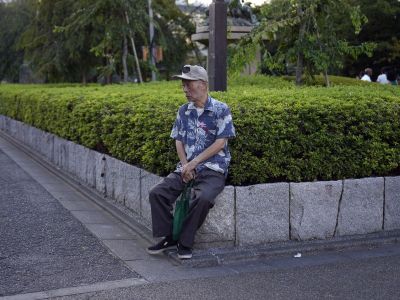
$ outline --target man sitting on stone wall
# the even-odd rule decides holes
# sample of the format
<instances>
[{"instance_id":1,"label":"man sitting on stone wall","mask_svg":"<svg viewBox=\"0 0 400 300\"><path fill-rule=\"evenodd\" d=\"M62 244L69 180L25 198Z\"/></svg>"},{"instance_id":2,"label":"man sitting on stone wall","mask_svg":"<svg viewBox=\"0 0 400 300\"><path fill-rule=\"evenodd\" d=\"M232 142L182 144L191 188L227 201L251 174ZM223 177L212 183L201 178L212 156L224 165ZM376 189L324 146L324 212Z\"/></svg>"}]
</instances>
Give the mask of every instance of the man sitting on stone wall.
<instances>
[{"instance_id":1,"label":"man sitting on stone wall","mask_svg":"<svg viewBox=\"0 0 400 300\"><path fill-rule=\"evenodd\" d=\"M179 259L187 259L192 257L192 250L196 231L203 223L218 194L224 189L226 178L231 157L228 147L228 139L235 137L235 132L230 111L227 105L213 98L208 95L208 76L206 70L199 66L185 65L182 70L182 74L173 77L182 79L182 87L188 102L180 107L170 136L175 139L177 153L180 161L175 171L170 174L151 190L149 196L151 206L153 237L164 237L159 243L147 249L149 254L158 254L168 249L177 247ZM184 221L179 241L174 241L172 237L172 229L173 217L172 212L173 204L184 189L185 184L191 180L194 180L192 195L188 214Z\"/></svg>"}]
</instances>

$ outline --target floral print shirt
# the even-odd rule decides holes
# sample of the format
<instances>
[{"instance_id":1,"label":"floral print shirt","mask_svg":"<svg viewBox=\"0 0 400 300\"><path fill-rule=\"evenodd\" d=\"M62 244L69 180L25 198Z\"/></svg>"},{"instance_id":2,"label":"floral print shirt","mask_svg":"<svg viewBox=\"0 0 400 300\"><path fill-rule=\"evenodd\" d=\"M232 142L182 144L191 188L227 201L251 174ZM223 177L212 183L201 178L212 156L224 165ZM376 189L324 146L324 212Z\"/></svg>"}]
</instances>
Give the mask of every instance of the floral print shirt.
<instances>
[{"instance_id":1,"label":"floral print shirt","mask_svg":"<svg viewBox=\"0 0 400 300\"><path fill-rule=\"evenodd\" d=\"M190 102L183 105L179 108L176 119L171 132L171 137L183 142L188 162L196 157L215 142L216 139L225 138L231 138L235 137L235 132L229 107L224 103L217 100L209 96L203 111L200 115L194 104ZM202 171L205 167L227 175L228 168L231 158L227 143L226 142L224 147L220 152L199 164L196 168L197 173ZM180 161L177 166L176 172L181 172L182 166Z\"/></svg>"}]
</instances>

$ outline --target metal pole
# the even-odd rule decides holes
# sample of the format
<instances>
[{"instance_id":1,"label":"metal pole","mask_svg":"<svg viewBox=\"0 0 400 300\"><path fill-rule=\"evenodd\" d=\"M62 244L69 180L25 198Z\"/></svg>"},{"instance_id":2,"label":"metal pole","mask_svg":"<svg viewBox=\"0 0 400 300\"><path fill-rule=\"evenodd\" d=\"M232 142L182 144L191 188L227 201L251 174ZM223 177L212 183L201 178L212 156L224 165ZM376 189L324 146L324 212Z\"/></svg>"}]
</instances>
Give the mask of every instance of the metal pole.
<instances>
[{"instance_id":1,"label":"metal pole","mask_svg":"<svg viewBox=\"0 0 400 300\"><path fill-rule=\"evenodd\" d=\"M210 91L226 91L227 87L227 4L222 0L213 0L213 2L210 6L209 11L209 37L208 60L208 65L209 87Z\"/></svg>"},{"instance_id":2,"label":"metal pole","mask_svg":"<svg viewBox=\"0 0 400 300\"><path fill-rule=\"evenodd\" d=\"M154 70L154 68L156 68L154 55L153 54L153 45L154 31L153 16L153 12L152 7L151 0L148 0L149 12L149 29L150 41L149 45L150 59L152 70L151 72L152 76L152 81L156 81L156 73Z\"/></svg>"}]
</instances>

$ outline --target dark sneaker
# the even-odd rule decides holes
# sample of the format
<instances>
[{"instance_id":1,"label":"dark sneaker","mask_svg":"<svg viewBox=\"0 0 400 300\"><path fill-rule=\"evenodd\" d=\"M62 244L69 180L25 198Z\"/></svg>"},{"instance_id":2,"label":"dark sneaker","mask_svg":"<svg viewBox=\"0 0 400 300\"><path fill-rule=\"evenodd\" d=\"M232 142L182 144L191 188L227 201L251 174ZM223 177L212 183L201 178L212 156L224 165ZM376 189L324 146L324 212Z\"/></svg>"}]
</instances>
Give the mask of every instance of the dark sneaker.
<instances>
[{"instance_id":1,"label":"dark sneaker","mask_svg":"<svg viewBox=\"0 0 400 300\"><path fill-rule=\"evenodd\" d=\"M148 248L147 247L147 252L152 255L161 253L165 250L170 249L175 249L177 244L177 242L172 240L172 239L167 237L162 240L157 244Z\"/></svg>"},{"instance_id":2,"label":"dark sneaker","mask_svg":"<svg viewBox=\"0 0 400 300\"><path fill-rule=\"evenodd\" d=\"M192 249L188 247L183 246L183 245L178 243L177 247L178 251L178 258L183 259L188 259L192 258Z\"/></svg>"}]
</instances>

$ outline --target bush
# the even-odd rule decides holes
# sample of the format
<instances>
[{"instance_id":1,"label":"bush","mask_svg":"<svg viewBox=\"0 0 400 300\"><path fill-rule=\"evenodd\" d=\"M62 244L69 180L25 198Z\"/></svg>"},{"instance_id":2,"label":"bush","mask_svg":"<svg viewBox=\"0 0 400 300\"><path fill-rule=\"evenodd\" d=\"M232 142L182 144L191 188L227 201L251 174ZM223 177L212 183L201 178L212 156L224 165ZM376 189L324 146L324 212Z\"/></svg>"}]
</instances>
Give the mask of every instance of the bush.
<instances>
[{"instance_id":1,"label":"bush","mask_svg":"<svg viewBox=\"0 0 400 300\"><path fill-rule=\"evenodd\" d=\"M282 79L258 76L252 79L247 77L231 79L228 92L210 93L216 98L227 103L231 108L238 137L230 142L232 157L229 179L230 184L240 185L280 181L297 181L330 180L368 176L398 174L400 158L400 91L399 87L374 85L352 86L337 85L331 88L315 87L296 88L293 84ZM178 159L174 147L174 142L168 137L178 108L185 102L179 82L164 82L141 85L105 86L90 85L86 87L75 85L56 86L38 85L0 85L0 113L94 149L161 175L165 175L173 169Z\"/></svg>"}]
</instances>

